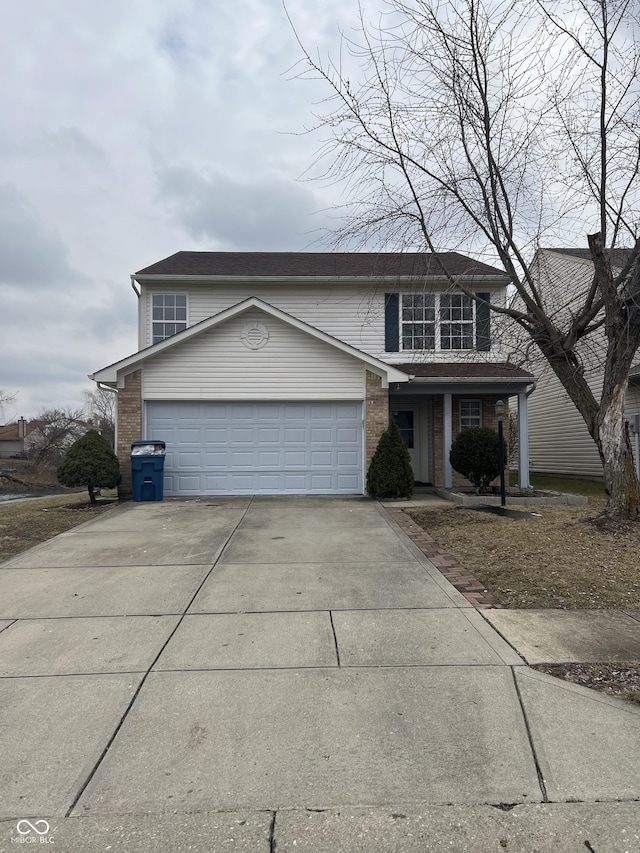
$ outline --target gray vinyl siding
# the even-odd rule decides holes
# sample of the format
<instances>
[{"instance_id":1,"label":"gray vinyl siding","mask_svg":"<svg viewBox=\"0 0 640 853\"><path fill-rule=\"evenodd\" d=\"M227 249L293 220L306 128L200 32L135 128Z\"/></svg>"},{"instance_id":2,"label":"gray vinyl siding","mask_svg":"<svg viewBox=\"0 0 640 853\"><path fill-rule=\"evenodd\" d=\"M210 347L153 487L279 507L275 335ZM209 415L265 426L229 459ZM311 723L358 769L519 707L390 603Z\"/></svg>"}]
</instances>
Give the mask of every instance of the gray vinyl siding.
<instances>
[{"instance_id":1,"label":"gray vinyl siding","mask_svg":"<svg viewBox=\"0 0 640 853\"><path fill-rule=\"evenodd\" d=\"M367 284L349 283L313 285L299 282L262 282L204 285L199 285L185 281L155 286L145 283L142 292L140 309L144 318L143 346L151 343L151 294L156 293L188 292L188 326L193 325L254 296L306 323L366 353L389 363L405 363L415 357L416 361L434 360L455 362L470 361L504 361L508 350L500 346L497 315L492 316L492 325L497 330L491 351L479 354L475 351L403 352L393 353L385 352L384 327L384 293L394 289L386 284L377 287ZM498 303L504 302L504 289L482 285L482 291L491 292L492 301ZM407 288L396 288L400 292L407 292Z\"/></svg>"},{"instance_id":2,"label":"gray vinyl siding","mask_svg":"<svg viewBox=\"0 0 640 853\"><path fill-rule=\"evenodd\" d=\"M596 446L589 434L585 423L564 389L549 367L536 368L537 387L529 399L529 450L531 471L561 474L582 477L602 478L602 467Z\"/></svg>"},{"instance_id":3,"label":"gray vinyl siding","mask_svg":"<svg viewBox=\"0 0 640 853\"><path fill-rule=\"evenodd\" d=\"M603 472L598 452L584 421L561 384L543 357L533 349L531 360L526 366L537 377L536 389L529 399L529 446L531 471L565 474L573 476L602 478ZM593 275L593 267L589 261L574 258L551 251L545 250L538 253L534 268L546 311L560 322L568 322L571 309L589 286ZM601 396L603 373L602 365L606 349L605 333L601 330L589 336L588 341L579 345L577 351L584 366L588 383L598 401Z\"/></svg>"},{"instance_id":4,"label":"gray vinyl siding","mask_svg":"<svg viewBox=\"0 0 640 853\"><path fill-rule=\"evenodd\" d=\"M625 403L625 417L630 418L636 415L640 415L640 380L635 380L630 383ZM638 461L640 446L640 438L636 441L636 436L632 433L630 437L635 459L638 466Z\"/></svg>"},{"instance_id":5,"label":"gray vinyl siding","mask_svg":"<svg viewBox=\"0 0 640 853\"><path fill-rule=\"evenodd\" d=\"M362 362L258 309L253 309L184 342L181 346L146 361L143 374L143 398L147 400L309 400L363 400L365 392L365 370ZM251 322L260 322L269 332L269 341L263 348L255 350L247 348L242 341L242 332Z\"/></svg>"}]
</instances>

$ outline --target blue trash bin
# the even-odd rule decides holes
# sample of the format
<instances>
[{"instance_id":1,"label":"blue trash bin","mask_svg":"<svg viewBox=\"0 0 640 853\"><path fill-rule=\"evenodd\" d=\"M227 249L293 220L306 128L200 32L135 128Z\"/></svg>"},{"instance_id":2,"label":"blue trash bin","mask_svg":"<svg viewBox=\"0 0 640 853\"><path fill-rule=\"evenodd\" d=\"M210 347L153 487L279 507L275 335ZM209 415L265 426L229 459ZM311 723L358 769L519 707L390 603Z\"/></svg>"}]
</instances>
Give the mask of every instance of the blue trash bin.
<instances>
[{"instance_id":1,"label":"blue trash bin","mask_svg":"<svg viewBox=\"0 0 640 853\"><path fill-rule=\"evenodd\" d=\"M144 440L131 443L131 466L133 501L163 501L163 493L164 463L166 450L164 441Z\"/></svg>"}]
</instances>

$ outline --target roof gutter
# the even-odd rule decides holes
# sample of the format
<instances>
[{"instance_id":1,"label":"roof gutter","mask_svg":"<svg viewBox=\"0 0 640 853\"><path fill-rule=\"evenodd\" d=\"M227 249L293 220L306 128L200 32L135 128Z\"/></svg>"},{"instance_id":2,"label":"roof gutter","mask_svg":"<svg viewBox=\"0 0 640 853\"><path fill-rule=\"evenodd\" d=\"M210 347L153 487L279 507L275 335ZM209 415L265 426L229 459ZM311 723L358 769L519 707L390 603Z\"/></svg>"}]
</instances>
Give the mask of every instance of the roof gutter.
<instances>
[{"instance_id":1,"label":"roof gutter","mask_svg":"<svg viewBox=\"0 0 640 853\"><path fill-rule=\"evenodd\" d=\"M262 282L269 283L287 281L311 283L321 283L341 281L348 281L358 283L382 282L386 281L397 284L409 283L413 284L422 279L431 283L443 283L450 284L450 279L443 275L430 275L426 274L406 276L390 275L337 275L315 276L302 274L280 275L257 275L253 276L229 274L225 275L194 275L187 273L181 274L132 274L130 279L140 282L168 282L186 281L197 283L240 281L245 282ZM506 274L500 275L485 275L463 274L452 277L461 279L469 283L495 284L497 286L503 286L512 279Z\"/></svg>"},{"instance_id":2,"label":"roof gutter","mask_svg":"<svg viewBox=\"0 0 640 853\"><path fill-rule=\"evenodd\" d=\"M493 377L455 376L440 376L436 377L420 376L416 376L411 380L413 384L449 384L453 382L457 382L471 384L515 384L532 385L535 389L536 380L523 377L519 377L497 376Z\"/></svg>"},{"instance_id":3,"label":"roof gutter","mask_svg":"<svg viewBox=\"0 0 640 853\"><path fill-rule=\"evenodd\" d=\"M136 285L136 279L135 274L131 274L130 277L131 282L131 286L135 293L139 300L141 293L137 288Z\"/></svg>"}]
</instances>

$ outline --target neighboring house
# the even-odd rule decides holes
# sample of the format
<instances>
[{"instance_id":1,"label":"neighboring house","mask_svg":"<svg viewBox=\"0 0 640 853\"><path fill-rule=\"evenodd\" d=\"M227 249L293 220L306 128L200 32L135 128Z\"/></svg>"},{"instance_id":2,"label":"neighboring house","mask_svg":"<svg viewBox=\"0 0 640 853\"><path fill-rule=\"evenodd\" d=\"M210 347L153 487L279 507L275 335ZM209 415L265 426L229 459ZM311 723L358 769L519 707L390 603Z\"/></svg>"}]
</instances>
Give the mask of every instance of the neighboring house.
<instances>
[{"instance_id":1,"label":"neighboring house","mask_svg":"<svg viewBox=\"0 0 640 853\"><path fill-rule=\"evenodd\" d=\"M99 431L92 423L75 418L70 418L62 412L56 417L31 421L28 426L24 442L23 452L27 457L55 464L61 459L74 441L91 430Z\"/></svg>"},{"instance_id":2,"label":"neighboring house","mask_svg":"<svg viewBox=\"0 0 640 853\"><path fill-rule=\"evenodd\" d=\"M537 386L529 401L529 446L530 468L532 472L558 474L573 476L602 478L603 472L599 454L583 419L561 384L543 357L532 348L529 365L537 380ZM567 318L579 299L584 297L593 280L593 267L589 249L538 249L531 268L547 311L556 315L560 320ZM577 352L584 367L588 383L598 400L601 396L606 350L605 330L600 329L578 344ZM629 389L626 400L625 415L629 418L640 412L640 365L631 370ZM623 268L631 250L617 249L611 255L614 275Z\"/></svg>"},{"instance_id":3,"label":"neighboring house","mask_svg":"<svg viewBox=\"0 0 640 853\"><path fill-rule=\"evenodd\" d=\"M58 419L50 420L37 419L28 421L21 417L17 422L0 427L0 457L9 458L16 458L33 456L40 452L44 455L48 453L54 458L63 454L73 442L88 431L97 428L91 423L62 416Z\"/></svg>"},{"instance_id":4,"label":"neighboring house","mask_svg":"<svg viewBox=\"0 0 640 853\"><path fill-rule=\"evenodd\" d=\"M36 422L27 422L23 417L16 422L0 426L0 458L17 458L23 456L25 452L25 437L36 427Z\"/></svg>"},{"instance_id":5,"label":"neighboring house","mask_svg":"<svg viewBox=\"0 0 640 853\"><path fill-rule=\"evenodd\" d=\"M503 347L491 335L495 323L486 302L504 303L509 278L501 271L457 254L271 253L179 252L131 276L138 297L139 351L91 375L92 380L118 390L117 447L123 474L123 495L130 493L130 443L141 438L166 441L165 494L169 496L233 494L364 494L367 467L392 413L402 430L418 482L450 486L454 480L448 459L452 439L464 426L495 426L495 401L519 396L521 433L524 437L520 480L528 485L526 393L534 381L531 374L507 363ZM442 264L478 297L468 297L452 289L442 270Z\"/></svg>"}]
</instances>

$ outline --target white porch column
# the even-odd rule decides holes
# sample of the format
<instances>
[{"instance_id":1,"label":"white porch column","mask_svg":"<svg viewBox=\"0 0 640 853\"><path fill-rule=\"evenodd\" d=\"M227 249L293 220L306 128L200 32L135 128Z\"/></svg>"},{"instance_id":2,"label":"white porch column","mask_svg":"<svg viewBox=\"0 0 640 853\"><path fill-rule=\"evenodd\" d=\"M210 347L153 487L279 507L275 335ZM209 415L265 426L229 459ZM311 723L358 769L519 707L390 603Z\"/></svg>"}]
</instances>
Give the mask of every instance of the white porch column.
<instances>
[{"instance_id":1,"label":"white porch column","mask_svg":"<svg viewBox=\"0 0 640 853\"><path fill-rule=\"evenodd\" d=\"M518 455L519 471L519 486L522 488L530 488L529 471L528 427L528 398L525 392L518 393L518 441L519 451Z\"/></svg>"},{"instance_id":2,"label":"white porch column","mask_svg":"<svg viewBox=\"0 0 640 853\"><path fill-rule=\"evenodd\" d=\"M452 393L445 393L443 404L443 454L444 488L452 488L452 470L449 458L452 442Z\"/></svg>"}]
</instances>

